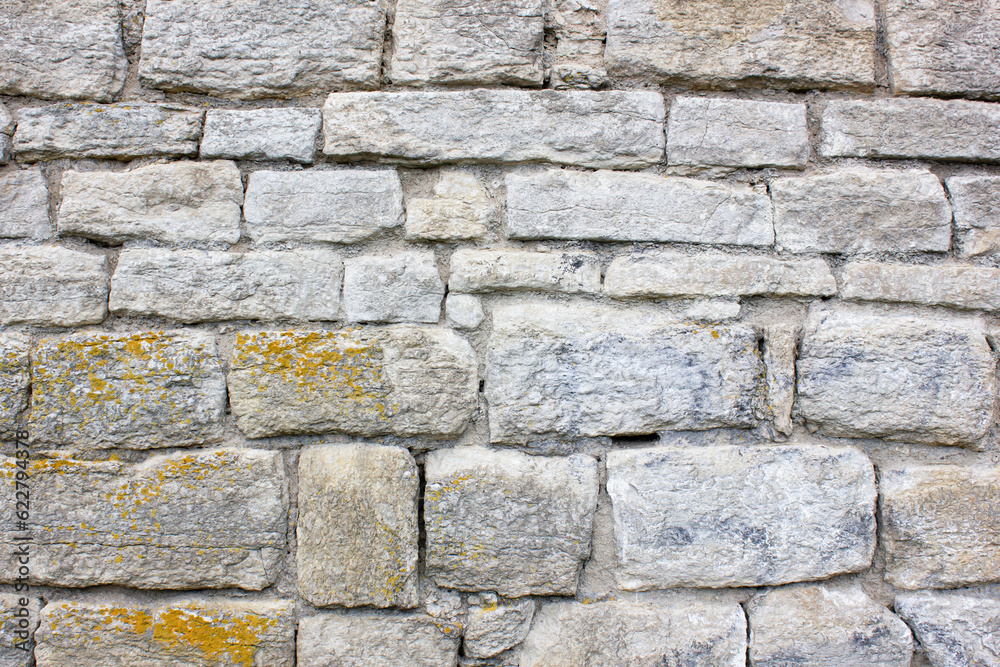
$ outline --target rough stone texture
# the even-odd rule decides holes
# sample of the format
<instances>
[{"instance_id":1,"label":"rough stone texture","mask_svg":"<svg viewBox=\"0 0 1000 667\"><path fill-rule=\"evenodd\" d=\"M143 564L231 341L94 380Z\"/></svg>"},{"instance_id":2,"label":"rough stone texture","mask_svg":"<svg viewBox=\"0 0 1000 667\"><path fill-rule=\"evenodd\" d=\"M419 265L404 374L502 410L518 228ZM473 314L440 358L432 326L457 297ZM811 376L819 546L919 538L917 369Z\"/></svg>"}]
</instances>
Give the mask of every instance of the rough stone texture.
<instances>
[{"instance_id":1,"label":"rough stone texture","mask_svg":"<svg viewBox=\"0 0 1000 667\"><path fill-rule=\"evenodd\" d=\"M911 265L865 262L851 262L843 267L841 274L841 298L874 301L905 302L929 305L942 305L968 309L1000 310L1000 269L955 264Z\"/></svg>"},{"instance_id":2,"label":"rough stone texture","mask_svg":"<svg viewBox=\"0 0 1000 667\"><path fill-rule=\"evenodd\" d=\"M365 444L312 446L302 450L299 460L297 543L297 572L299 593L311 603L321 606L340 605L344 606L413 607L417 605L418 520L417 499L419 488L418 471L412 456L402 447Z\"/></svg>"},{"instance_id":3,"label":"rough stone texture","mask_svg":"<svg viewBox=\"0 0 1000 667\"><path fill-rule=\"evenodd\" d=\"M332 171L299 171L295 172L257 171L249 176L244 212L249 235L257 244L286 241L352 243L369 238L384 229L398 226L403 220L402 188L396 170L336 170Z\"/></svg>"},{"instance_id":4,"label":"rough stone texture","mask_svg":"<svg viewBox=\"0 0 1000 667\"><path fill-rule=\"evenodd\" d=\"M931 592L897 595L895 606L898 613L908 621L921 645L935 667L986 667L990 665L1000 664L1000 601L969 595L932 593Z\"/></svg>"},{"instance_id":5,"label":"rough stone texture","mask_svg":"<svg viewBox=\"0 0 1000 667\"><path fill-rule=\"evenodd\" d=\"M122 88L125 79L127 63L121 36L119 0L49 0L42 2L16 0L0 6L0 90L0 94L53 98L93 99L99 101L110 101Z\"/></svg>"},{"instance_id":6,"label":"rough stone texture","mask_svg":"<svg viewBox=\"0 0 1000 667\"><path fill-rule=\"evenodd\" d=\"M286 546L286 493L281 452L243 449L225 450L200 450L152 457L141 463L130 464L115 460L91 461L67 458L33 459L29 466L32 503L28 526L34 536L30 583L77 587L111 584L154 589L191 589L237 587L258 591L274 583ZM11 582L17 577L15 559L5 559L0 570L0 581ZM9 486L17 470L13 458L6 457L0 473ZM5 543L11 543L13 522L4 528Z\"/></svg>"},{"instance_id":7,"label":"rough stone texture","mask_svg":"<svg viewBox=\"0 0 1000 667\"><path fill-rule=\"evenodd\" d=\"M16 426L21 415L28 407L30 381L29 360L30 336L23 334L10 332L0 334L0 438L12 437L17 430ZM4 665L1 658L0 665Z\"/></svg>"},{"instance_id":8,"label":"rough stone texture","mask_svg":"<svg viewBox=\"0 0 1000 667\"><path fill-rule=\"evenodd\" d=\"M501 85L541 86L543 81L542 48L544 23L543 4L540 0L491 0L470 4L454 0L400 0L396 6L393 28L394 49L391 60L390 78L396 85L457 84L490 86Z\"/></svg>"},{"instance_id":9,"label":"rough stone texture","mask_svg":"<svg viewBox=\"0 0 1000 667\"><path fill-rule=\"evenodd\" d=\"M409 321L429 323L435 323L440 319L441 305L446 288L440 277L433 251L427 250L410 250L386 255L366 255L347 259L344 263L344 305L345 317L348 321L401 322Z\"/></svg>"},{"instance_id":10,"label":"rough stone texture","mask_svg":"<svg viewBox=\"0 0 1000 667\"><path fill-rule=\"evenodd\" d=\"M431 164L454 162L549 162L599 168L639 169L662 161L665 144L663 129L664 109L662 95L649 91L535 91L486 89L469 91L348 93L331 93L324 106L324 154L340 160L375 158L404 163Z\"/></svg>"},{"instance_id":11,"label":"rough stone texture","mask_svg":"<svg viewBox=\"0 0 1000 667\"><path fill-rule=\"evenodd\" d=\"M38 643L36 654L38 667L60 667L67 664L82 667L232 667L293 667L295 646L294 604L286 601L189 600L165 604L55 602L46 606L42 613L42 624L36 636Z\"/></svg>"},{"instance_id":12,"label":"rough stone texture","mask_svg":"<svg viewBox=\"0 0 1000 667\"><path fill-rule=\"evenodd\" d=\"M42 600L26 591L19 593L8 593L0 594L0 617L2 621L0 628L0 667L33 667L34 634L40 622L40 610L42 606Z\"/></svg>"},{"instance_id":13,"label":"rough stone texture","mask_svg":"<svg viewBox=\"0 0 1000 667\"><path fill-rule=\"evenodd\" d=\"M758 256L736 256L714 253L691 255L670 251L622 256L613 260L607 269L604 286L605 293L615 298L682 296L741 296L762 295L785 296L829 296L837 293L837 285L826 262L821 259L799 260L784 260Z\"/></svg>"},{"instance_id":14,"label":"rough stone texture","mask_svg":"<svg viewBox=\"0 0 1000 667\"><path fill-rule=\"evenodd\" d=\"M666 82L694 83L700 86L731 86L764 82L795 88L835 88L870 89L874 87L875 10L871 0L830 3L826 0L804 0L791 4L783 0L766 0L748 3L743 0L611 0L608 5L606 63L609 73Z\"/></svg>"},{"instance_id":15,"label":"rough stone texture","mask_svg":"<svg viewBox=\"0 0 1000 667\"><path fill-rule=\"evenodd\" d=\"M267 320L335 320L339 309L342 265L339 253L324 249L303 249L287 251L255 251L240 253L217 251L151 249L126 249L121 252L112 283L110 307L114 313L124 315L152 315L183 322L214 321L237 319Z\"/></svg>"},{"instance_id":16,"label":"rough stone texture","mask_svg":"<svg viewBox=\"0 0 1000 667\"><path fill-rule=\"evenodd\" d=\"M763 365L757 351L760 332L750 325L702 326L683 322L670 315L639 308L625 310L603 305L580 305L528 302L494 307L484 392L489 405L490 437L493 442L525 442L535 435L586 436L643 434L664 430L754 426L763 410Z\"/></svg>"},{"instance_id":17,"label":"rough stone texture","mask_svg":"<svg viewBox=\"0 0 1000 667\"><path fill-rule=\"evenodd\" d=\"M0 237L13 238L31 238L42 239L52 236L48 212L49 194L45 179L40 170L35 169L8 172L0 177Z\"/></svg>"},{"instance_id":18,"label":"rough stone texture","mask_svg":"<svg viewBox=\"0 0 1000 667\"><path fill-rule=\"evenodd\" d=\"M604 66L604 42L606 34L606 0L555 0L549 8L547 23L555 34L557 41L551 69L551 82L554 88L599 88L607 82L607 73Z\"/></svg>"},{"instance_id":19,"label":"rough stone texture","mask_svg":"<svg viewBox=\"0 0 1000 667\"><path fill-rule=\"evenodd\" d=\"M520 667L654 667L680 665L687 667L744 667L746 651L746 621L740 605L715 602L682 601L670 604L647 604L614 601L583 604L576 602L556 602L543 605L536 615L530 632L518 652Z\"/></svg>"},{"instance_id":20,"label":"rough stone texture","mask_svg":"<svg viewBox=\"0 0 1000 667\"><path fill-rule=\"evenodd\" d=\"M412 667L453 667L457 665L461 627L426 615L377 616L370 614L331 614L303 617L299 622L297 649L297 667L379 667L393 665Z\"/></svg>"},{"instance_id":21,"label":"rough stone texture","mask_svg":"<svg viewBox=\"0 0 1000 667\"><path fill-rule=\"evenodd\" d=\"M791 435L793 428L791 416L795 395L796 353L800 328L789 324L775 324L765 327L763 358L766 369L767 395L766 407L777 431L786 435Z\"/></svg>"},{"instance_id":22,"label":"rough stone texture","mask_svg":"<svg viewBox=\"0 0 1000 667\"><path fill-rule=\"evenodd\" d=\"M202 158L220 158L262 160L289 160L305 163L313 163L322 120L320 109L290 108L273 108L250 110L211 110L207 112L200 152Z\"/></svg>"},{"instance_id":23,"label":"rough stone texture","mask_svg":"<svg viewBox=\"0 0 1000 667\"><path fill-rule=\"evenodd\" d=\"M976 583L1000 581L1000 524L997 520L1000 503L996 491L1000 482L1000 471L993 468L937 465L923 465L891 470L880 470L880 523L886 554L886 578L893 586L909 590L953 587Z\"/></svg>"},{"instance_id":24,"label":"rough stone texture","mask_svg":"<svg viewBox=\"0 0 1000 667\"><path fill-rule=\"evenodd\" d=\"M1000 70L996 62L996 52L1000 45L997 35L1000 30L1000 21L995 6L987 0L887 0L884 5L889 61L894 92L922 95L955 95L996 99L1000 96Z\"/></svg>"},{"instance_id":25,"label":"rough stone texture","mask_svg":"<svg viewBox=\"0 0 1000 667\"><path fill-rule=\"evenodd\" d=\"M938 177L926 170L879 170L860 167L849 167L827 174L779 179L771 182L770 189L774 207L774 226L777 245L791 252L813 252L836 253L867 252L948 251L951 243L951 209Z\"/></svg>"},{"instance_id":26,"label":"rough stone texture","mask_svg":"<svg viewBox=\"0 0 1000 667\"><path fill-rule=\"evenodd\" d=\"M6 106L0 103L0 134L9 136L13 134L16 126L14 118Z\"/></svg>"},{"instance_id":27,"label":"rough stone texture","mask_svg":"<svg viewBox=\"0 0 1000 667\"><path fill-rule=\"evenodd\" d=\"M63 174L58 221L60 235L81 236L110 244L120 244L126 241L146 239L167 243L202 242L221 242L233 244L239 240L243 187L239 170L233 162L216 161L212 162L178 162L151 165L124 172L89 172L69 171Z\"/></svg>"},{"instance_id":28,"label":"rough stone texture","mask_svg":"<svg viewBox=\"0 0 1000 667\"><path fill-rule=\"evenodd\" d=\"M480 297L472 295L451 293L447 296L445 302L446 322L450 327L469 330L477 328L485 318Z\"/></svg>"},{"instance_id":29,"label":"rough stone texture","mask_svg":"<svg viewBox=\"0 0 1000 667\"><path fill-rule=\"evenodd\" d=\"M0 165L4 165L13 160L13 142L11 136L4 134L0 134Z\"/></svg>"},{"instance_id":30,"label":"rough stone texture","mask_svg":"<svg viewBox=\"0 0 1000 667\"><path fill-rule=\"evenodd\" d=\"M959 257L994 255L1000 248L1000 178L991 176L952 176L945 181L952 203L955 227L958 235L957 253Z\"/></svg>"},{"instance_id":31,"label":"rough stone texture","mask_svg":"<svg viewBox=\"0 0 1000 667\"><path fill-rule=\"evenodd\" d=\"M1000 138L992 131L1000 121L1000 105L958 100L902 99L831 100L822 114L822 138L820 154L826 157L914 158L993 162L1000 161Z\"/></svg>"},{"instance_id":32,"label":"rough stone texture","mask_svg":"<svg viewBox=\"0 0 1000 667\"><path fill-rule=\"evenodd\" d=\"M450 264L449 290L461 293L484 293L509 290L530 290L550 292L581 293L598 293L601 289L601 270L597 255L585 252L537 252L514 250L459 249L452 254Z\"/></svg>"},{"instance_id":33,"label":"rough stone texture","mask_svg":"<svg viewBox=\"0 0 1000 667\"><path fill-rule=\"evenodd\" d=\"M74 326L100 323L107 313L108 291L107 259L104 255L92 254L50 245L42 246L0 245L0 325L21 324L48 326Z\"/></svg>"},{"instance_id":34,"label":"rough stone texture","mask_svg":"<svg viewBox=\"0 0 1000 667\"><path fill-rule=\"evenodd\" d=\"M692 97L676 97L670 108L667 129L667 156L669 165L706 165L758 167L805 167L810 155L809 135L806 123L806 105L733 99Z\"/></svg>"},{"instance_id":35,"label":"rough stone texture","mask_svg":"<svg viewBox=\"0 0 1000 667\"><path fill-rule=\"evenodd\" d=\"M614 450L607 453L608 491L612 500L618 584L627 591L651 588L757 586L821 579L870 567L876 540L874 468L866 457L854 448L813 445L740 446L720 445L711 447L666 447Z\"/></svg>"},{"instance_id":36,"label":"rough stone texture","mask_svg":"<svg viewBox=\"0 0 1000 667\"><path fill-rule=\"evenodd\" d=\"M664 177L652 174L630 174L601 171L596 173L552 170L543 173L506 175L507 209L506 231L512 239L572 239L614 241L650 241L768 246L774 242L770 199L766 195L745 187L691 179Z\"/></svg>"},{"instance_id":37,"label":"rough stone texture","mask_svg":"<svg viewBox=\"0 0 1000 667\"><path fill-rule=\"evenodd\" d=\"M488 658L513 647L522 642L528 634L537 605L534 599L527 599L508 601L494 598L479 605L474 605L470 607L464 632L463 645L464 654L474 658Z\"/></svg>"},{"instance_id":38,"label":"rough stone texture","mask_svg":"<svg viewBox=\"0 0 1000 667\"><path fill-rule=\"evenodd\" d=\"M598 474L596 459L578 454L562 457L536 457L509 450L493 451L474 446L429 452L425 465L424 519L426 535L426 574L439 586L469 591L494 591L509 598L527 595L575 595L583 560L589 556L594 514L597 506Z\"/></svg>"},{"instance_id":39,"label":"rough stone texture","mask_svg":"<svg viewBox=\"0 0 1000 667\"><path fill-rule=\"evenodd\" d=\"M747 606L751 633L749 657L754 667L784 667L788 665L835 665L839 667L910 667L913 650L912 634L906 624L886 608L876 603L858 588L838 590L819 585L810 585L774 589L752 599Z\"/></svg>"},{"instance_id":40,"label":"rough stone texture","mask_svg":"<svg viewBox=\"0 0 1000 667\"><path fill-rule=\"evenodd\" d=\"M924 315L879 315L862 308L813 308L806 325L798 359L798 410L806 420L824 434L840 437L879 437L897 441L977 447L979 441L988 431L993 419L996 384L993 359L983 324L979 319Z\"/></svg>"},{"instance_id":41,"label":"rough stone texture","mask_svg":"<svg viewBox=\"0 0 1000 667\"><path fill-rule=\"evenodd\" d=\"M64 103L19 110L17 129L14 136L14 150L19 160L30 162L60 158L110 158L126 160L141 157L172 157L197 155L204 111L186 107L166 104L124 103L105 105Z\"/></svg>"},{"instance_id":42,"label":"rough stone texture","mask_svg":"<svg viewBox=\"0 0 1000 667\"><path fill-rule=\"evenodd\" d=\"M42 443L88 449L112 448L141 449L195 445L221 441L222 421L226 405L226 383L212 337L197 330L124 334L78 333L62 338L42 339L32 354L33 375L30 423L32 439Z\"/></svg>"},{"instance_id":43,"label":"rough stone texture","mask_svg":"<svg viewBox=\"0 0 1000 667\"><path fill-rule=\"evenodd\" d=\"M441 171L440 179L433 189L433 196L428 199L414 199L407 203L405 230L407 239L421 241L453 241L482 238L486 234L487 224L494 216L494 211L480 183L473 174L447 169Z\"/></svg>"},{"instance_id":44,"label":"rough stone texture","mask_svg":"<svg viewBox=\"0 0 1000 667\"><path fill-rule=\"evenodd\" d=\"M266 437L275 435L341 432L363 436L388 435L441 437L461 434L479 403L476 357L469 343L450 330L405 325L386 328L369 327L339 332L308 332L278 331L238 334L228 380L231 406L238 427L249 437Z\"/></svg>"},{"instance_id":45,"label":"rough stone texture","mask_svg":"<svg viewBox=\"0 0 1000 667\"><path fill-rule=\"evenodd\" d=\"M235 98L291 97L313 93L324 93L339 87L377 87L386 18L386 5L372 0L335 0L317 3L304 0L147 0L139 76L145 85L169 91L188 91Z\"/></svg>"}]
</instances>

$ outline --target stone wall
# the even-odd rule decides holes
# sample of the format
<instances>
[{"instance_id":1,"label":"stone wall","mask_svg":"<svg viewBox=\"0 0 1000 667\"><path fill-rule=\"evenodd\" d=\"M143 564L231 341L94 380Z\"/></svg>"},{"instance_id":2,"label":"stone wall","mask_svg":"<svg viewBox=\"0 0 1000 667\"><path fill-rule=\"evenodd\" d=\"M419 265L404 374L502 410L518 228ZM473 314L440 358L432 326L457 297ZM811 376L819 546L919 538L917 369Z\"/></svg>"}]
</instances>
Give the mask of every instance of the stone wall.
<instances>
[{"instance_id":1,"label":"stone wall","mask_svg":"<svg viewBox=\"0 0 1000 667\"><path fill-rule=\"evenodd\" d=\"M1000 664L1000 474L995 348L1000 338L1000 11L992 0L482 0L471 5L450 0L11 0L0 4L0 264L0 465L4 479L0 666L457 667L994 666Z\"/></svg>"}]
</instances>

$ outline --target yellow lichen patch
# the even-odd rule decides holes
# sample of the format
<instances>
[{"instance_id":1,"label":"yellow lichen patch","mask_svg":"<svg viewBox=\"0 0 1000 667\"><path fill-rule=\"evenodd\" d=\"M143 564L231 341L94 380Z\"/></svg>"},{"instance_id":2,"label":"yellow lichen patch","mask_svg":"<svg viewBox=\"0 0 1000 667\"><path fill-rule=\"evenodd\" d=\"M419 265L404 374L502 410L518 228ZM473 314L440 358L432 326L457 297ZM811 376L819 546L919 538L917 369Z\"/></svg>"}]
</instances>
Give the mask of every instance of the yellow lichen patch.
<instances>
[{"instance_id":1,"label":"yellow lichen patch","mask_svg":"<svg viewBox=\"0 0 1000 667\"><path fill-rule=\"evenodd\" d=\"M239 615L217 612L192 605L185 607L168 608L158 612L152 638L171 651L182 654L193 649L203 655L207 660L220 665L232 665L242 667L253 667L253 659L263 633L277 624L275 619L251 613Z\"/></svg>"}]
</instances>

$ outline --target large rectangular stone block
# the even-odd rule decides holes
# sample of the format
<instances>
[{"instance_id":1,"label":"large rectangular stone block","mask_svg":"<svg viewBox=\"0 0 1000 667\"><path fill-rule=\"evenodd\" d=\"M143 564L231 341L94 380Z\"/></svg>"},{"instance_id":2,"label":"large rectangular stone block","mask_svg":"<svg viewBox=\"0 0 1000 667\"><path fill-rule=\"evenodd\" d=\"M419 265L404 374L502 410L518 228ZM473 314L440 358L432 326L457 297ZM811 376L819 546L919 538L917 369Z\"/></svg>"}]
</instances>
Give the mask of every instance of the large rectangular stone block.
<instances>
[{"instance_id":1,"label":"large rectangular stone block","mask_svg":"<svg viewBox=\"0 0 1000 667\"><path fill-rule=\"evenodd\" d=\"M869 460L855 448L814 445L747 446L721 445L709 447L659 447L608 452L608 491L612 500L618 584L626 590L681 587L765 586L820 579L870 567L876 540L875 503L876 498L875 473Z\"/></svg>"},{"instance_id":2,"label":"large rectangular stone block","mask_svg":"<svg viewBox=\"0 0 1000 667\"><path fill-rule=\"evenodd\" d=\"M220 158L252 160L280 160L285 159L305 163L313 162L322 120L320 109L296 108L267 108L267 109L233 110L211 109L207 111L203 136L200 147L201 158Z\"/></svg>"},{"instance_id":3,"label":"large rectangular stone block","mask_svg":"<svg viewBox=\"0 0 1000 667\"><path fill-rule=\"evenodd\" d=\"M0 248L0 325L21 324L48 326L75 326L100 323L106 316L108 308L108 266L106 256L73 250L57 246L37 246L5 245Z\"/></svg>"},{"instance_id":4,"label":"large rectangular stone block","mask_svg":"<svg viewBox=\"0 0 1000 667\"><path fill-rule=\"evenodd\" d=\"M927 305L942 305L969 309L1000 310L1000 270L985 267L953 264L911 265L857 261L846 264L841 271L841 298L874 301L905 302Z\"/></svg>"},{"instance_id":5,"label":"large rectangular stone block","mask_svg":"<svg viewBox=\"0 0 1000 667\"><path fill-rule=\"evenodd\" d=\"M231 405L238 426L248 437L335 432L365 436L386 435L442 437L458 435L464 430L478 403L478 380L475 354L467 341L450 330L405 325L386 328L365 328L335 332L276 331L238 334L228 379Z\"/></svg>"},{"instance_id":6,"label":"large rectangular stone block","mask_svg":"<svg viewBox=\"0 0 1000 667\"><path fill-rule=\"evenodd\" d=\"M34 441L83 449L121 448L136 449L198 445L222 440L222 420L226 402L226 383L211 335L193 331L125 333L78 333L62 338L42 339L32 354L33 378L32 389L31 434Z\"/></svg>"},{"instance_id":7,"label":"large rectangular stone block","mask_svg":"<svg viewBox=\"0 0 1000 667\"><path fill-rule=\"evenodd\" d=\"M28 238L43 239L52 236L49 215L49 193L47 183L40 169L27 169L9 172L0 177L0 237L11 238Z\"/></svg>"},{"instance_id":8,"label":"large rectangular stone block","mask_svg":"<svg viewBox=\"0 0 1000 667\"><path fill-rule=\"evenodd\" d=\"M1000 601L994 598L960 592L926 592L896 595L895 609L913 627L916 637L934 667L967 667L971 665L983 665L1000 664Z\"/></svg>"},{"instance_id":9,"label":"large rectangular stone block","mask_svg":"<svg viewBox=\"0 0 1000 667\"><path fill-rule=\"evenodd\" d=\"M994 255L1000 248L1000 177L985 175L951 176L945 182L953 207L955 227L959 238L956 251L959 257Z\"/></svg>"},{"instance_id":10,"label":"large rectangular stone block","mask_svg":"<svg viewBox=\"0 0 1000 667\"><path fill-rule=\"evenodd\" d=\"M691 179L600 171L595 173L556 170L540 173L506 175L507 199L506 231L512 239L570 239L612 241L646 241L767 246L775 242L770 200L765 193L745 187Z\"/></svg>"},{"instance_id":11,"label":"large rectangular stone block","mask_svg":"<svg viewBox=\"0 0 1000 667\"><path fill-rule=\"evenodd\" d=\"M754 426L762 415L764 395L763 366L757 347L762 334L754 327L742 324L712 327L689 324L661 312L643 308L621 309L603 305L579 305L532 302L494 306L484 394L489 403L490 437L493 442L523 443L537 436L560 437L642 434L664 430Z\"/></svg>"},{"instance_id":12,"label":"large rectangular stone block","mask_svg":"<svg viewBox=\"0 0 1000 667\"><path fill-rule=\"evenodd\" d=\"M83 588L109 584L152 589L191 589L236 587L253 590L264 589L275 581L286 547L287 496L281 452L230 448L153 456L137 465L116 460L94 461L69 458L33 459L28 468L32 502L28 526L33 538L29 583ZM19 575L16 555L3 558L0 579L9 583ZM0 474L10 488L18 470L13 457L4 457ZM15 523L4 525L3 539L11 546Z\"/></svg>"},{"instance_id":13,"label":"large rectangular stone block","mask_svg":"<svg viewBox=\"0 0 1000 667\"><path fill-rule=\"evenodd\" d=\"M663 161L665 139L663 131L664 107L662 95L649 91L535 91L486 89L465 91L349 93L331 93L323 107L326 156L341 160L373 158L413 164L434 164L452 162L549 162L599 168L639 169Z\"/></svg>"},{"instance_id":14,"label":"large rectangular stone block","mask_svg":"<svg viewBox=\"0 0 1000 667\"><path fill-rule=\"evenodd\" d=\"M424 614L387 616L368 614L331 614L304 617L299 622L297 642L297 666L302 667L386 667L393 665L412 667L456 667L461 636L461 627Z\"/></svg>"},{"instance_id":15,"label":"large rectangular stone block","mask_svg":"<svg viewBox=\"0 0 1000 667\"><path fill-rule=\"evenodd\" d=\"M343 300L346 320L370 322L414 322L435 323L440 319L442 302L445 292L445 285L441 279L433 251L427 250L409 250L386 255L366 255L350 258L345 261Z\"/></svg>"},{"instance_id":16,"label":"large rectangular stone block","mask_svg":"<svg viewBox=\"0 0 1000 667\"><path fill-rule=\"evenodd\" d=\"M473 293L512 290L529 290L572 293L596 293L600 291L601 281L601 269L597 256L592 253L568 252L539 252L508 250L459 249L451 255L450 264L449 291L461 293Z\"/></svg>"}]
</instances>

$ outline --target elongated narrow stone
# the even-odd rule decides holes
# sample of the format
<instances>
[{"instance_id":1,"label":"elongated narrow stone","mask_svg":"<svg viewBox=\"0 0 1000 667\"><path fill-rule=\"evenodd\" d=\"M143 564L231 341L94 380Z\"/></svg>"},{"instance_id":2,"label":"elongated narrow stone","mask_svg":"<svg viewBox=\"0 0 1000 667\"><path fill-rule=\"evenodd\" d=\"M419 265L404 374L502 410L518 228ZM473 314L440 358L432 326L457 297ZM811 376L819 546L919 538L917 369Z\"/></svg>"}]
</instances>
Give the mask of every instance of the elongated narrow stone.
<instances>
[{"instance_id":1,"label":"elongated narrow stone","mask_svg":"<svg viewBox=\"0 0 1000 667\"><path fill-rule=\"evenodd\" d=\"M841 296L845 299L856 299L872 301L906 302L928 305L943 305L969 309L995 310L1000 309L1000 270L983 267L953 264L947 265L922 265L912 266L899 264L864 262L850 262L843 268L841 276Z\"/></svg>"},{"instance_id":2,"label":"elongated narrow stone","mask_svg":"<svg viewBox=\"0 0 1000 667\"><path fill-rule=\"evenodd\" d=\"M321 114L319 109L275 108L273 109L237 110L212 109L207 112L200 152L202 158L217 158L263 160L278 160L285 159L306 163L313 162L321 124Z\"/></svg>"},{"instance_id":3,"label":"elongated narrow stone","mask_svg":"<svg viewBox=\"0 0 1000 667\"><path fill-rule=\"evenodd\" d=\"M40 169L32 169L9 172L0 177L0 237L11 238L27 238L42 239L50 237L52 233L49 217L49 190L45 179Z\"/></svg>"},{"instance_id":4,"label":"elongated narrow stone","mask_svg":"<svg viewBox=\"0 0 1000 667\"><path fill-rule=\"evenodd\" d=\"M30 381L29 362L30 336L23 334L11 332L0 334L0 438L12 438L17 430L17 422L28 406Z\"/></svg>"},{"instance_id":5,"label":"elongated narrow stone","mask_svg":"<svg viewBox=\"0 0 1000 667\"><path fill-rule=\"evenodd\" d=\"M450 262L449 290L461 293L471 293L510 290L531 290L551 292L582 293L596 293L600 291L601 276L600 265L596 256L591 253L567 252L535 252L511 250L498 250L461 249L452 254Z\"/></svg>"},{"instance_id":6,"label":"elongated narrow stone","mask_svg":"<svg viewBox=\"0 0 1000 667\"><path fill-rule=\"evenodd\" d=\"M424 614L384 616L369 613L357 614L330 613L305 617L299 621L297 641L297 666L302 667L333 667L342 665L356 667L379 667L393 665L411 665L415 667L455 667L458 662L458 653L462 627Z\"/></svg>"},{"instance_id":7,"label":"elongated narrow stone","mask_svg":"<svg viewBox=\"0 0 1000 667\"><path fill-rule=\"evenodd\" d=\"M86 253L57 246L37 246L5 245L0 248L0 324L24 324L46 326L75 326L100 323L105 318L108 308L108 287L107 258L103 255Z\"/></svg>"},{"instance_id":8,"label":"elongated narrow stone","mask_svg":"<svg viewBox=\"0 0 1000 667\"><path fill-rule=\"evenodd\" d=\"M967 595L960 592L922 592L896 595L895 605L897 612L910 623L922 647L935 667L966 667L970 666L1000 664L1000 601L983 596Z\"/></svg>"},{"instance_id":9,"label":"elongated narrow stone","mask_svg":"<svg viewBox=\"0 0 1000 667\"><path fill-rule=\"evenodd\" d=\"M766 369L767 393L766 408L776 429L786 435L791 435L793 429L792 412L794 405L796 373L796 354L800 329L795 324L777 323L765 327L763 358Z\"/></svg>"}]
</instances>

